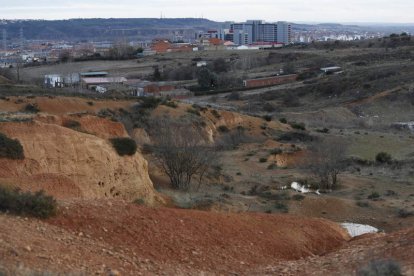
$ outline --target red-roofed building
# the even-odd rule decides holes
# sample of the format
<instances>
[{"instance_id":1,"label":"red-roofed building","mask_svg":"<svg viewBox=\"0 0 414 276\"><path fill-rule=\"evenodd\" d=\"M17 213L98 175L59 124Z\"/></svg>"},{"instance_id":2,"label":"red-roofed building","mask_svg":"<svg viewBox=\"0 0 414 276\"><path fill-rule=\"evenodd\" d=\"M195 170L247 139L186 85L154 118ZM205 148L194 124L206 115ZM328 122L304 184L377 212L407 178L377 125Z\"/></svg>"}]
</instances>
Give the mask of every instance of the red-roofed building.
<instances>
[{"instance_id":1,"label":"red-roofed building","mask_svg":"<svg viewBox=\"0 0 414 276\"><path fill-rule=\"evenodd\" d=\"M157 53L164 53L168 52L169 49L171 49L172 45L168 40L154 40L151 46L151 50L156 52Z\"/></svg>"}]
</instances>

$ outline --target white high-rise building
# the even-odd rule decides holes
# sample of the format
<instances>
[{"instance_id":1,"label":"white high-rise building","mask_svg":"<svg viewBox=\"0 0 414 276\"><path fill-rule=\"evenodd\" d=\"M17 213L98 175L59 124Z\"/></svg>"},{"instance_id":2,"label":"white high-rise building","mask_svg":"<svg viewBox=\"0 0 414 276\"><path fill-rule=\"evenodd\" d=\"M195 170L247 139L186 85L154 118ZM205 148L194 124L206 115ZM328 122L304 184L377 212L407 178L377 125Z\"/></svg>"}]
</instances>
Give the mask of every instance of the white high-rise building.
<instances>
[{"instance_id":1,"label":"white high-rise building","mask_svg":"<svg viewBox=\"0 0 414 276\"><path fill-rule=\"evenodd\" d=\"M246 45L255 43L260 42L281 43L286 44L290 44L292 40L292 35L291 24L286 22L269 23L259 20L249 20L244 23L234 23L230 25L230 32L233 33L233 42L238 45Z\"/></svg>"},{"instance_id":2,"label":"white high-rise building","mask_svg":"<svg viewBox=\"0 0 414 276\"><path fill-rule=\"evenodd\" d=\"M292 33L291 24L286 22L279 21L278 23L277 21L277 42L285 44L290 44L292 40Z\"/></svg>"}]
</instances>

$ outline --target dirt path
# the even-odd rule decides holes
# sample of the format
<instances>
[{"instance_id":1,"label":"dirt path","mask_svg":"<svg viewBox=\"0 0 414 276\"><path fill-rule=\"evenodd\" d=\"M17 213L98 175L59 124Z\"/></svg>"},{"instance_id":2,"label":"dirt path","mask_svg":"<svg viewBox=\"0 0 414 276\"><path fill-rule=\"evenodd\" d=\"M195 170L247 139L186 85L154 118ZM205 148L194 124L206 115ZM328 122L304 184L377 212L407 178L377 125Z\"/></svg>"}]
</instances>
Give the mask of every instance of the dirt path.
<instances>
[{"instance_id":1,"label":"dirt path","mask_svg":"<svg viewBox=\"0 0 414 276\"><path fill-rule=\"evenodd\" d=\"M401 86L397 86L397 87L378 93L373 96L365 98L352 101L346 104L347 107L352 107L358 105L366 104L385 97L388 96L393 93L400 91L402 88Z\"/></svg>"},{"instance_id":2,"label":"dirt path","mask_svg":"<svg viewBox=\"0 0 414 276\"><path fill-rule=\"evenodd\" d=\"M212 103L210 99L213 96L215 96L222 100L233 92L228 92L230 93L225 93L213 95L203 96L198 96L182 100L182 102L190 104L197 104L201 106L205 106L210 105L215 108L229 110L235 110L234 104L225 105L227 104ZM262 88L253 89L245 91L239 91L240 96L245 96L258 95L266 93L272 91L277 91L287 89L293 89L305 86L304 82L294 82L296 83L291 83Z\"/></svg>"}]
</instances>

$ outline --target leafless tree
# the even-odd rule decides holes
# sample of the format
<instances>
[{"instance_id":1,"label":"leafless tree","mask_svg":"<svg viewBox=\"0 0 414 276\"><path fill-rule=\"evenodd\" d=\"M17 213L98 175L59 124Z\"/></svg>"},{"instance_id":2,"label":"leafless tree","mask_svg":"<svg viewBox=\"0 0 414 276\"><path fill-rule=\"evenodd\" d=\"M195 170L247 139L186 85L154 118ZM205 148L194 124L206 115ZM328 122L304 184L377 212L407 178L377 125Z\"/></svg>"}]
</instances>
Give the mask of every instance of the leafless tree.
<instances>
[{"instance_id":1,"label":"leafless tree","mask_svg":"<svg viewBox=\"0 0 414 276\"><path fill-rule=\"evenodd\" d=\"M322 141L316 142L312 145L311 149L311 153L308 158L307 162L306 162L313 174L314 174L319 178L320 184L320 188L327 189L331 190L336 188L338 184L338 176L340 172L344 170L344 162L347 146L347 144L342 140L338 138L327 138Z\"/></svg>"},{"instance_id":2,"label":"leafless tree","mask_svg":"<svg viewBox=\"0 0 414 276\"><path fill-rule=\"evenodd\" d=\"M203 178L211 167L217 156L214 148L205 141L196 125L189 121L182 120L180 121L168 118L155 118L151 125L150 133L154 141L154 154L160 166L165 174L169 177L173 188L183 190L190 190L193 178L198 177L198 188L201 184Z\"/></svg>"},{"instance_id":3,"label":"leafless tree","mask_svg":"<svg viewBox=\"0 0 414 276\"><path fill-rule=\"evenodd\" d=\"M240 126L235 129L226 133L223 133L216 141L216 145L218 149L227 150L232 150L237 148L240 144L248 141L248 139L245 133L245 129L241 126Z\"/></svg>"}]
</instances>

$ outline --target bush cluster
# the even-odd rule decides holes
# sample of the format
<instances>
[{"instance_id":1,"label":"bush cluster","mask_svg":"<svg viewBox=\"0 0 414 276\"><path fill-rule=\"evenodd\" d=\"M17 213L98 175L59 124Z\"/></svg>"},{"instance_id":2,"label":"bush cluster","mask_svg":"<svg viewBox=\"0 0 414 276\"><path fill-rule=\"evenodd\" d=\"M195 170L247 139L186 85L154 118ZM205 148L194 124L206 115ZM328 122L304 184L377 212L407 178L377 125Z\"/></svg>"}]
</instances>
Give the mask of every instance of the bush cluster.
<instances>
[{"instance_id":1,"label":"bush cluster","mask_svg":"<svg viewBox=\"0 0 414 276\"><path fill-rule=\"evenodd\" d=\"M157 108L160 103L161 103L161 99L153 97L144 97L140 100L142 101L140 106L143 108L152 109L153 109Z\"/></svg>"},{"instance_id":2,"label":"bush cluster","mask_svg":"<svg viewBox=\"0 0 414 276\"><path fill-rule=\"evenodd\" d=\"M375 160L379 163L385 164L383 163L391 163L392 159L392 156L389 154L385 152L381 152L377 154L375 159L377 159Z\"/></svg>"},{"instance_id":3,"label":"bush cluster","mask_svg":"<svg viewBox=\"0 0 414 276\"><path fill-rule=\"evenodd\" d=\"M279 121L284 124L288 124L286 123L288 122L286 118L280 118Z\"/></svg>"},{"instance_id":4,"label":"bush cluster","mask_svg":"<svg viewBox=\"0 0 414 276\"><path fill-rule=\"evenodd\" d=\"M7 158L17 160L21 160L25 158L23 148L19 140L15 139L11 139L9 138L5 135L1 133L0 134L0 158Z\"/></svg>"},{"instance_id":5,"label":"bush cluster","mask_svg":"<svg viewBox=\"0 0 414 276\"><path fill-rule=\"evenodd\" d=\"M277 140L279 141L286 142L310 142L315 140L317 138L312 136L307 133L301 132L290 132L282 134Z\"/></svg>"},{"instance_id":6,"label":"bush cluster","mask_svg":"<svg viewBox=\"0 0 414 276\"><path fill-rule=\"evenodd\" d=\"M18 189L11 189L4 187L0 186L0 211L6 211L20 215L27 215L40 218L47 218L56 214L57 208L57 203L55 199L51 196L46 195L43 190L35 193L27 192L22 192Z\"/></svg>"},{"instance_id":7,"label":"bush cluster","mask_svg":"<svg viewBox=\"0 0 414 276\"><path fill-rule=\"evenodd\" d=\"M117 152L120 156L124 156L126 155L131 156L135 154L137 150L137 145L135 141L133 139L125 137L120 137L122 138L116 138L110 139L112 145Z\"/></svg>"},{"instance_id":8,"label":"bush cluster","mask_svg":"<svg viewBox=\"0 0 414 276\"><path fill-rule=\"evenodd\" d=\"M29 104L31 103L28 104L25 106L23 111L25 112L32 113L36 113L40 112L40 110L37 104Z\"/></svg>"},{"instance_id":9,"label":"bush cluster","mask_svg":"<svg viewBox=\"0 0 414 276\"><path fill-rule=\"evenodd\" d=\"M178 104L174 101L168 100L163 101L161 104L172 108L177 108L178 106Z\"/></svg>"},{"instance_id":10,"label":"bush cluster","mask_svg":"<svg viewBox=\"0 0 414 276\"><path fill-rule=\"evenodd\" d=\"M292 122L288 124L294 129L302 130L306 130L305 124L303 123Z\"/></svg>"}]
</instances>

